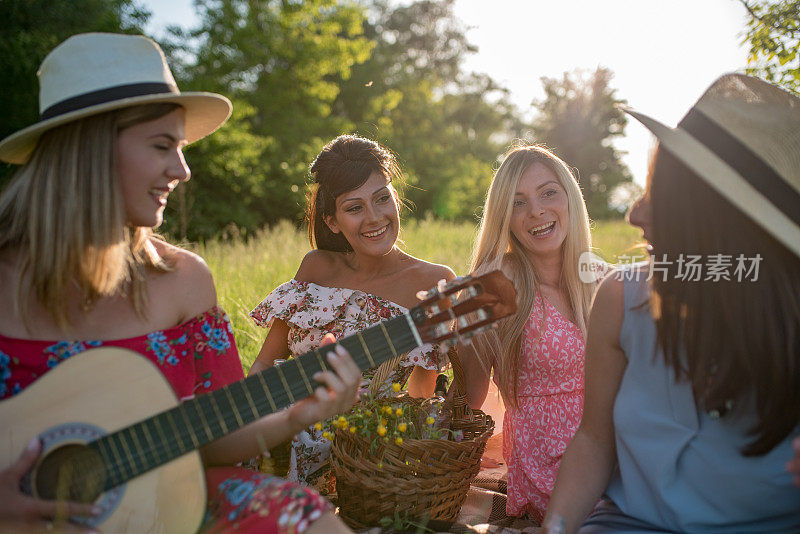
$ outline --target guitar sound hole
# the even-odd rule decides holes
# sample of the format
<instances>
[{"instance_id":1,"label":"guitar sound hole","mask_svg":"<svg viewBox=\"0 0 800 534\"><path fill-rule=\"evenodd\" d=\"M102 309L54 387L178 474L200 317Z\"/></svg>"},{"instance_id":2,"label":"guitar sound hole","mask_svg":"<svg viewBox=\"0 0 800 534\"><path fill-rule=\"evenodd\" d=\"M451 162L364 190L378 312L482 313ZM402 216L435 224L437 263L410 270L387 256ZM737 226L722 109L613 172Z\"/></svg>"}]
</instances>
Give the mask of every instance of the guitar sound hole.
<instances>
[{"instance_id":1,"label":"guitar sound hole","mask_svg":"<svg viewBox=\"0 0 800 534\"><path fill-rule=\"evenodd\" d=\"M94 502L102 492L106 481L106 475L103 461L98 453L85 445L75 444L68 444L50 451L45 457L36 470L34 486L38 497L51 500L65 500L89 503Z\"/></svg>"}]
</instances>

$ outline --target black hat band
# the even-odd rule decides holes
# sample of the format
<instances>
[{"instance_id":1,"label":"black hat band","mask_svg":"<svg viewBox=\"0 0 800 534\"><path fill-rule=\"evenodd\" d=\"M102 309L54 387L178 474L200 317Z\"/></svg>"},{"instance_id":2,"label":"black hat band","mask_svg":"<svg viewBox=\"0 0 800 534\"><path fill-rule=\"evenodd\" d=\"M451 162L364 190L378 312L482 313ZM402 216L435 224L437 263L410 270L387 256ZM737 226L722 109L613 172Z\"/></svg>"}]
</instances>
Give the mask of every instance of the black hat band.
<instances>
[{"instance_id":1,"label":"black hat band","mask_svg":"<svg viewBox=\"0 0 800 534\"><path fill-rule=\"evenodd\" d=\"M148 83L139 83L117 86L86 93L64 100L52 105L41 113L41 120L47 120L67 113L94 106L114 101L133 97L160 94L181 94L176 85L159 82L150 82Z\"/></svg>"},{"instance_id":2,"label":"black hat band","mask_svg":"<svg viewBox=\"0 0 800 534\"><path fill-rule=\"evenodd\" d=\"M748 147L694 107L679 123L679 127L685 130L724 161L777 208L797 225L800 226L800 194L787 183L779 174Z\"/></svg>"}]
</instances>

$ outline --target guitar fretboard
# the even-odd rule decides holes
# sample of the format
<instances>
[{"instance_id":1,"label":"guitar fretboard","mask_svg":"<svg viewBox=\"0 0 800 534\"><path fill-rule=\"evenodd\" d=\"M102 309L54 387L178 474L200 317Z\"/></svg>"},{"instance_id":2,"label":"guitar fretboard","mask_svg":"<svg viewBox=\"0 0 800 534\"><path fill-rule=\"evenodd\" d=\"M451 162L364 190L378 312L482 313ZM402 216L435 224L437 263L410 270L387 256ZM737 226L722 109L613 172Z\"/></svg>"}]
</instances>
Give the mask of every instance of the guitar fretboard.
<instances>
[{"instance_id":1,"label":"guitar fretboard","mask_svg":"<svg viewBox=\"0 0 800 534\"><path fill-rule=\"evenodd\" d=\"M176 407L92 442L89 446L95 449L105 461L107 473L105 491L221 437L264 416L282 409L299 400L309 396L319 384L313 380L314 373L331 369L325 355L331 349L324 346L215 391L184 402ZM338 341L349 352L360 369L367 370L416 347L421 343L408 313L374 326Z\"/></svg>"}]
</instances>

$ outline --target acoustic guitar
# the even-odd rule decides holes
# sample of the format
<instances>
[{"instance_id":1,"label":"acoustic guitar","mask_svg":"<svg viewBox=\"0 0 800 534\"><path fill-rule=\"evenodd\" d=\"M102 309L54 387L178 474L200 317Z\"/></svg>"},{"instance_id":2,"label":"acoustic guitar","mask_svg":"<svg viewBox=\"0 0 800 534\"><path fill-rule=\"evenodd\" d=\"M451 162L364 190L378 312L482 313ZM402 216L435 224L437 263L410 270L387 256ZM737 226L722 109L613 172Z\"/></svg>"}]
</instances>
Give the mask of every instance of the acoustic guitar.
<instances>
[{"instance_id":1,"label":"acoustic guitar","mask_svg":"<svg viewBox=\"0 0 800 534\"><path fill-rule=\"evenodd\" d=\"M10 466L33 438L39 436L43 452L33 469L23 479L23 491L41 498L95 503L103 512L98 516L69 518L73 521L107 532L195 532L202 522L206 501L204 471L198 448L312 394L316 385L311 376L329 367L323 354L333 347L319 348L215 391L180 403L157 367L137 353L119 348L90 349L58 365L17 395L0 403L0 469ZM455 343L491 327L492 323L516 311L516 294L510 281L498 270L479 277L460 278L426 292L420 304L403 315L385 321L338 341L351 355L362 371L426 343Z\"/></svg>"}]
</instances>

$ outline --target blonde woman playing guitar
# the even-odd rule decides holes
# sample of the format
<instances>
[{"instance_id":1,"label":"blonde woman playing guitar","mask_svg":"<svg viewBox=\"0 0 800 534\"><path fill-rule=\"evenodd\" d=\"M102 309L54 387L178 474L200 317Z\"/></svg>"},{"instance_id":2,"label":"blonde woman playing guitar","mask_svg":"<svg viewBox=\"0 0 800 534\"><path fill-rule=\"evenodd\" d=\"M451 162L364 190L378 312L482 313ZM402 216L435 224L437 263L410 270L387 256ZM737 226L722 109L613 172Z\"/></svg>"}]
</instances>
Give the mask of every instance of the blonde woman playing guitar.
<instances>
[{"instance_id":1,"label":"blonde woman playing guitar","mask_svg":"<svg viewBox=\"0 0 800 534\"><path fill-rule=\"evenodd\" d=\"M157 44L143 37L106 34L84 34L71 37L50 53L40 68L42 120L0 142L0 160L22 165L0 197L0 392L4 438L2 453L17 459L0 471L0 520L9 528L52 529L52 519L88 515L87 525L98 525L117 505L109 495L135 495L135 484L122 484L154 464L206 444L199 449L206 471L197 471L198 453L184 455L167 467L141 475L156 480L155 491L139 492L137 502L161 501L159 518L127 508L109 530L152 531L197 531L206 504L210 513L202 528L212 532L231 530L334 532L346 530L329 503L315 493L279 479L230 466L292 436L310 424L346 409L355 399L361 371L342 347L325 355L326 371L308 376L315 394L283 411L263 417L221 438L241 414L231 414L210 392L244 378L228 319L217 306L215 288L208 268L200 257L162 241L151 232L161 223L169 192L191 177L181 149L218 128L230 116L230 101L213 93L180 93ZM108 437L99 451L104 459L114 461L99 489L114 488L93 504L49 500L20 492L20 486L47 498L48 492L24 476L45 446L90 437L96 427L80 421L142 419L164 400L195 397L213 405L195 402L196 413L185 409ZM27 407L36 415L60 414L65 400L77 400L85 418L50 429L25 445L18 442L29 421L22 410ZM58 484L85 481L87 474L78 469L69 476L60 471L50 497L73 494ZM168 387L152 385L146 374L166 377ZM93 347L116 347L97 354L77 354ZM128 391L117 389L114 377L132 386ZM65 382L55 381L62 365L68 378ZM132 359L120 347L140 353ZM183 514L187 506L200 514ZM218 411L219 420L206 419Z\"/></svg>"}]
</instances>

